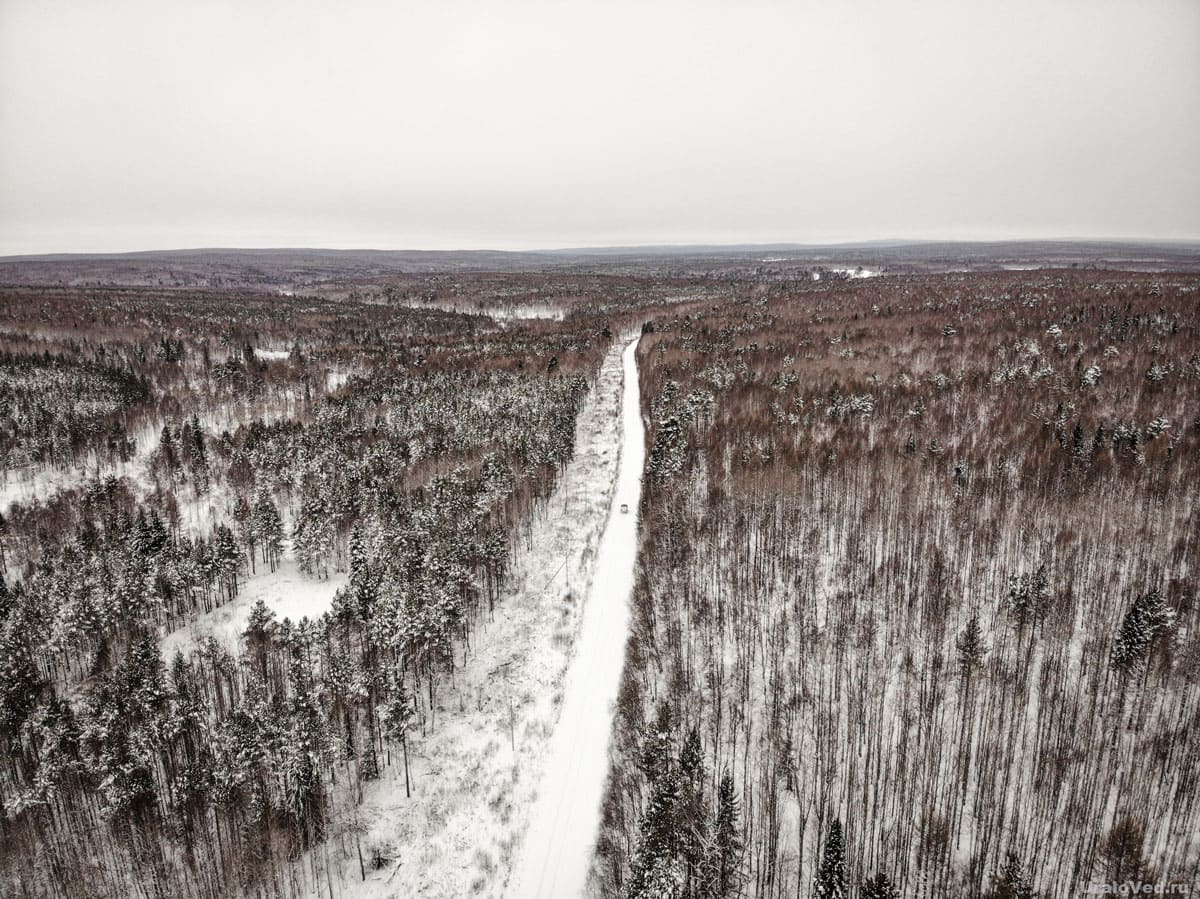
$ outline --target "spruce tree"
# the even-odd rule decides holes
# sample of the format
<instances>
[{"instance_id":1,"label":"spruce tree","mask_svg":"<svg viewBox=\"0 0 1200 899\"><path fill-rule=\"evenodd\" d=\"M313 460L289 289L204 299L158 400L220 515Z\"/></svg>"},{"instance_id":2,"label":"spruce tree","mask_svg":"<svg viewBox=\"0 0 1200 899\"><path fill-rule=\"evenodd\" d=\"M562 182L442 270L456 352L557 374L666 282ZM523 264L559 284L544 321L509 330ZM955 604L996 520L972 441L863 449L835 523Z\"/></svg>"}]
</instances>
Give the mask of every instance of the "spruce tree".
<instances>
[{"instance_id":1,"label":"spruce tree","mask_svg":"<svg viewBox=\"0 0 1200 899\"><path fill-rule=\"evenodd\" d=\"M958 665L960 673L965 680L969 680L973 672L979 667L981 658L987 650L983 640L978 615L973 615L969 620L967 625L963 632L959 634L956 640L956 646L958 657Z\"/></svg>"},{"instance_id":2,"label":"spruce tree","mask_svg":"<svg viewBox=\"0 0 1200 899\"><path fill-rule=\"evenodd\" d=\"M238 535L241 543L245 546L251 567L251 574L255 573L256 552L258 536L254 523L254 516L250 504L244 496L239 495L236 500L234 511L234 518L238 528Z\"/></svg>"},{"instance_id":3,"label":"spruce tree","mask_svg":"<svg viewBox=\"0 0 1200 899\"><path fill-rule=\"evenodd\" d=\"M353 614L365 621L370 620L377 597L376 585L368 558L366 543L360 526L356 525L352 531L349 543L349 555L351 606Z\"/></svg>"},{"instance_id":4,"label":"spruce tree","mask_svg":"<svg viewBox=\"0 0 1200 899\"><path fill-rule=\"evenodd\" d=\"M406 796L411 796L411 787L409 775L407 741L407 732L414 716L412 700L407 690L403 671L397 668L390 679L390 701L384 710L382 721L384 732L388 739L400 742L403 753L405 776Z\"/></svg>"},{"instance_id":5,"label":"spruce tree","mask_svg":"<svg viewBox=\"0 0 1200 899\"><path fill-rule=\"evenodd\" d=\"M1071 452L1074 459L1079 460L1083 458L1085 450L1085 437L1083 428L1081 423L1077 422L1072 432L1071 443Z\"/></svg>"},{"instance_id":6,"label":"spruce tree","mask_svg":"<svg viewBox=\"0 0 1200 899\"><path fill-rule=\"evenodd\" d=\"M187 428L188 444L187 448L197 495L202 495L207 491L209 484L209 467L204 437L197 416L193 415L189 428Z\"/></svg>"},{"instance_id":7,"label":"spruce tree","mask_svg":"<svg viewBox=\"0 0 1200 899\"><path fill-rule=\"evenodd\" d=\"M1028 624L1039 624L1047 611L1050 592L1046 565L1042 564L1033 575L1026 574L1010 577L1006 602L1010 613L1017 623L1019 629Z\"/></svg>"},{"instance_id":8,"label":"spruce tree","mask_svg":"<svg viewBox=\"0 0 1200 899\"><path fill-rule=\"evenodd\" d=\"M1006 856L1006 861L994 880L994 885L989 899L1034 899L1035 895L1031 881L1016 854L1010 851Z\"/></svg>"},{"instance_id":9,"label":"spruce tree","mask_svg":"<svg viewBox=\"0 0 1200 899\"><path fill-rule=\"evenodd\" d=\"M714 846L714 894L717 899L725 899L738 895L741 884L744 845L738 821L739 809L732 776L727 768L722 776L718 789Z\"/></svg>"},{"instance_id":10,"label":"spruce tree","mask_svg":"<svg viewBox=\"0 0 1200 899\"><path fill-rule=\"evenodd\" d=\"M255 662L264 681L267 677L267 654L275 628L275 614L260 596L250 609L246 628L243 633L250 655Z\"/></svg>"},{"instance_id":11,"label":"spruce tree","mask_svg":"<svg viewBox=\"0 0 1200 899\"><path fill-rule=\"evenodd\" d=\"M1138 880L1146 874L1146 864L1142 854L1145 832L1143 827L1132 817L1126 816L1116 821L1100 845L1097 855L1097 868L1105 880L1115 883L1123 883L1128 880Z\"/></svg>"},{"instance_id":12,"label":"spruce tree","mask_svg":"<svg viewBox=\"0 0 1200 899\"><path fill-rule=\"evenodd\" d=\"M678 899L682 896L684 876L678 861L667 857L656 858L648 869L643 873L631 880L628 895L632 899Z\"/></svg>"},{"instance_id":13,"label":"spruce tree","mask_svg":"<svg viewBox=\"0 0 1200 899\"><path fill-rule=\"evenodd\" d=\"M238 574L240 570L241 556L236 540L232 531L227 525L222 524L217 527L214 537L214 551L216 568L221 578L229 599L233 598L238 590Z\"/></svg>"},{"instance_id":14,"label":"spruce tree","mask_svg":"<svg viewBox=\"0 0 1200 899\"><path fill-rule=\"evenodd\" d=\"M830 827L814 884L814 899L845 899L848 895L846 882L844 837L840 820L835 819Z\"/></svg>"},{"instance_id":15,"label":"spruce tree","mask_svg":"<svg viewBox=\"0 0 1200 899\"><path fill-rule=\"evenodd\" d=\"M261 547L263 561L269 562L271 572L274 572L282 555L283 531L282 521L279 512L271 498L270 492L264 486L259 489L253 512L253 526L255 535Z\"/></svg>"},{"instance_id":16,"label":"spruce tree","mask_svg":"<svg viewBox=\"0 0 1200 899\"><path fill-rule=\"evenodd\" d=\"M1163 596L1157 589L1153 589L1136 599L1125 615L1115 641L1111 662L1112 668L1122 673L1140 669L1144 664L1153 645L1168 632L1174 623L1175 613L1166 604Z\"/></svg>"},{"instance_id":17,"label":"spruce tree","mask_svg":"<svg viewBox=\"0 0 1200 899\"><path fill-rule=\"evenodd\" d=\"M680 796L680 781L678 771L673 769L659 775L652 785L649 799L642 818L638 849L632 868L630 884L630 896L639 898L663 895L677 895L673 891L665 894L661 891L668 885L681 886L683 878L682 867L676 858L680 843L677 813Z\"/></svg>"},{"instance_id":18,"label":"spruce tree","mask_svg":"<svg viewBox=\"0 0 1200 899\"><path fill-rule=\"evenodd\" d=\"M900 899L900 894L898 889L886 873L879 873L863 882L860 895L861 899Z\"/></svg>"},{"instance_id":19,"label":"spruce tree","mask_svg":"<svg viewBox=\"0 0 1200 899\"><path fill-rule=\"evenodd\" d=\"M180 463L179 454L175 438L169 423L165 423L161 431L159 447L156 455L158 463L165 469L169 479L173 480Z\"/></svg>"},{"instance_id":20,"label":"spruce tree","mask_svg":"<svg viewBox=\"0 0 1200 899\"><path fill-rule=\"evenodd\" d=\"M677 817L686 881L689 886L700 878L705 859L705 848L708 843L709 814L704 795L705 777L702 746L697 726L693 727L685 741L679 756L680 793Z\"/></svg>"},{"instance_id":21,"label":"spruce tree","mask_svg":"<svg viewBox=\"0 0 1200 899\"><path fill-rule=\"evenodd\" d=\"M327 577L328 564L334 538L332 513L323 495L316 493L311 486L303 498L293 531L293 550L300 571L309 576Z\"/></svg>"}]
</instances>

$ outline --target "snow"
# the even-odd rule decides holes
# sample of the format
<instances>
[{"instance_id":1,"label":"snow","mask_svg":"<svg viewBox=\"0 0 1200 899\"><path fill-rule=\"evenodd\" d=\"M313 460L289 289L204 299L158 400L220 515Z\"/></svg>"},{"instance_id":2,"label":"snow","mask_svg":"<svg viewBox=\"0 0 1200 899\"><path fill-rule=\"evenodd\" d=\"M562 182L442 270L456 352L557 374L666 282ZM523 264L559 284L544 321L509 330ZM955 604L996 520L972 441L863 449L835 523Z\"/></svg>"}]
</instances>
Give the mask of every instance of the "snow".
<instances>
[{"instance_id":1,"label":"snow","mask_svg":"<svg viewBox=\"0 0 1200 899\"><path fill-rule=\"evenodd\" d=\"M560 321L564 318L565 312L563 308L555 306L530 304L500 308L501 307L492 307L484 310L488 316L498 321L541 319Z\"/></svg>"},{"instance_id":2,"label":"snow","mask_svg":"<svg viewBox=\"0 0 1200 899\"><path fill-rule=\"evenodd\" d=\"M414 730L409 742L412 795L407 797L399 746L394 746L378 780L364 783L361 804L338 813L324 848L296 861L297 874L329 864L337 899L389 899L393 897L502 896L542 778L562 704L564 677L580 637L585 604L580 602L603 563L596 551L612 513L621 448L622 346L611 348L576 423L576 449L548 500L533 513L527 530L514 540L511 567L493 617L474 626L467 651L457 656L454 674L437 688L432 726ZM595 772L597 798L607 769L602 766ZM618 669L623 655L623 633L614 655ZM358 847L368 862L364 877L360 874ZM377 854L383 863L376 869L370 864ZM633 513L618 516L632 526Z\"/></svg>"},{"instance_id":3,"label":"snow","mask_svg":"<svg viewBox=\"0 0 1200 899\"><path fill-rule=\"evenodd\" d=\"M853 268L845 267L834 267L829 270L845 276L851 279L863 279L867 278L878 277L882 275L882 271L858 267Z\"/></svg>"},{"instance_id":4,"label":"snow","mask_svg":"<svg viewBox=\"0 0 1200 899\"><path fill-rule=\"evenodd\" d=\"M241 638L253 604L261 598L275 614L278 622L288 617L295 623L306 617L314 620L330 608L335 592L349 580L345 573L332 573L324 580L310 578L300 573L294 560L286 557L280 561L275 572L271 573L265 563L260 565L257 573L246 580L235 599L199 617L187 626L165 636L160 643L163 658L170 659L177 650L187 653L204 642L211 636L235 654L239 651Z\"/></svg>"},{"instance_id":5,"label":"snow","mask_svg":"<svg viewBox=\"0 0 1200 899\"><path fill-rule=\"evenodd\" d=\"M568 671L562 713L552 738L549 759L540 783L529 826L507 895L513 899L556 898L582 896L595 845L608 766L608 746L624 660L637 553L637 516L622 514L617 507L624 503L636 510L640 499L644 445L635 354L638 340L632 341L625 350L622 420L623 446L614 501L595 564L606 577L594 582L584 611L577 651Z\"/></svg>"},{"instance_id":6,"label":"snow","mask_svg":"<svg viewBox=\"0 0 1200 899\"><path fill-rule=\"evenodd\" d=\"M71 468L37 465L0 472L0 513L8 515L14 505L27 505L37 502L47 503L58 495L110 476L125 480L136 495L144 500L155 491L150 469L151 460L158 448L162 425L167 422L179 424L180 416L145 419L129 433L135 445L129 461L100 462L94 453ZM299 396L290 395L263 403L229 401L214 408L190 410L210 437L220 434L222 430L235 431L239 425L258 419L265 424L301 416L302 408ZM183 515L188 504L200 509L186 524L201 529L206 528L222 519L213 509L223 510L226 496L216 497L216 491L198 500L185 490L175 493ZM333 370L328 373L327 390L335 390L347 381L351 373Z\"/></svg>"},{"instance_id":7,"label":"snow","mask_svg":"<svg viewBox=\"0 0 1200 899\"><path fill-rule=\"evenodd\" d=\"M86 471L78 468L64 469L41 467L32 471L24 470L13 471L6 473L3 484L0 488L0 513L9 514L12 506L47 500L61 492L74 488L86 482L89 476Z\"/></svg>"}]
</instances>

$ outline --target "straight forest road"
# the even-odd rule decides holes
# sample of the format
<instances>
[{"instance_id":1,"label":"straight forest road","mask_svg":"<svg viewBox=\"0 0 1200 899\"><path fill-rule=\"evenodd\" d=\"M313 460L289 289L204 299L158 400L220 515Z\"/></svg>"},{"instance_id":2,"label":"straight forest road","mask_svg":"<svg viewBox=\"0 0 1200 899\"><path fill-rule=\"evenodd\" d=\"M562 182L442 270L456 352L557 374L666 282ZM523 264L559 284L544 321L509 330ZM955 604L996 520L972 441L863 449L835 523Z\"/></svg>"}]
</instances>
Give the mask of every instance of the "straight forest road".
<instances>
[{"instance_id":1,"label":"straight forest road","mask_svg":"<svg viewBox=\"0 0 1200 899\"><path fill-rule=\"evenodd\" d=\"M506 894L509 899L570 899L583 895L599 828L603 795L608 773L608 747L623 667L637 554L638 514L645 447L641 410L635 339L623 350L622 447L615 493L596 559L596 572L585 608L575 654L565 678L562 711L551 739L550 750L530 818L530 823ZM629 513L621 513L621 504L628 504Z\"/></svg>"}]
</instances>

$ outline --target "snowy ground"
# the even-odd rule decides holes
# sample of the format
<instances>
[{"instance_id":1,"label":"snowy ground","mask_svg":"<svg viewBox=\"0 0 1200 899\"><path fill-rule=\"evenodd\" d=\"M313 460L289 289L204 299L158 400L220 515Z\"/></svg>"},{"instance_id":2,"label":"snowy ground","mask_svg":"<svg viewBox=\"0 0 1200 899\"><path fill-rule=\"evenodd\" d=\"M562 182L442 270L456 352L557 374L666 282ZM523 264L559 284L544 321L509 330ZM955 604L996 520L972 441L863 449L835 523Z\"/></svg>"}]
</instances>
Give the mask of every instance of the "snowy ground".
<instances>
[{"instance_id":1,"label":"snowy ground","mask_svg":"<svg viewBox=\"0 0 1200 899\"><path fill-rule=\"evenodd\" d=\"M0 513L8 515L14 505L26 505L38 502L48 502L59 494L81 487L91 481L110 476L127 479L131 484L140 484L149 480L148 469L149 446L157 446L158 430L143 428L135 436L136 449L129 461L100 465L94 457L72 468L60 468L49 466L37 466L0 473Z\"/></svg>"},{"instance_id":2,"label":"snowy ground","mask_svg":"<svg viewBox=\"0 0 1200 899\"><path fill-rule=\"evenodd\" d=\"M356 821L341 821L328 840L335 897L430 897L503 896L551 748L551 736L562 707L564 675L576 645L594 643L597 620L609 611L593 603L581 638L584 602L596 571L605 572L600 604L611 594L609 581L625 575L607 566L632 563L632 557L598 561L596 551L610 516L621 447L622 346L611 350L577 423L576 452L545 507L535 515L526 540L516 547L506 590L492 620L478 627L452 682L440 686L433 728L426 734L414 734L409 750L414 795L405 797L404 770L396 752L378 781L367 783ZM597 812L605 771L603 762L588 772ZM624 626L605 665L622 666ZM360 831L367 878L362 881L352 829ZM633 529L636 515L619 516L621 526ZM598 748L603 758L609 729L605 723ZM369 861L377 856L388 860L375 871ZM629 461L640 474L641 457ZM584 837L589 853L594 830ZM636 495L622 499L635 509Z\"/></svg>"},{"instance_id":3,"label":"snowy ground","mask_svg":"<svg viewBox=\"0 0 1200 899\"><path fill-rule=\"evenodd\" d=\"M160 643L163 658L169 661L177 649L185 654L211 637L215 638L234 654L239 651L241 636L245 629L251 607L260 597L275 614L277 622L289 617L295 623L306 617L314 620L330 608L335 592L349 580L345 573L331 573L325 580L309 578L299 572L288 550L273 574L265 563L259 565L258 573L247 579L239 591L236 599L202 615L185 627L168 634Z\"/></svg>"},{"instance_id":4,"label":"snowy ground","mask_svg":"<svg viewBox=\"0 0 1200 899\"><path fill-rule=\"evenodd\" d=\"M128 462L100 463L94 455L70 468L39 466L0 472L0 514L9 515L14 505L49 501L61 493L81 487L92 481L112 476L126 480L138 495L144 498L152 492L153 482L150 472L151 460L159 445L162 420L143 421L131 434L134 442L134 452ZM275 398L266 403L229 401L194 413L211 440L224 430L235 431L240 424L260 420L267 424L277 421L302 417L301 397L297 394ZM187 525L206 528L223 519L225 497L208 496L195 503L199 509ZM326 375L327 390L335 390L348 380L349 372L331 370ZM189 499L189 490L179 490L176 497L183 506ZM221 515L213 517L209 506L219 506Z\"/></svg>"},{"instance_id":5,"label":"snowy ground","mask_svg":"<svg viewBox=\"0 0 1200 899\"><path fill-rule=\"evenodd\" d=\"M527 305L516 305L508 307L489 307L482 310L485 314L494 319L503 321L537 319L543 319L561 321L565 315L565 310L560 306L545 304L529 304Z\"/></svg>"},{"instance_id":6,"label":"snowy ground","mask_svg":"<svg viewBox=\"0 0 1200 899\"><path fill-rule=\"evenodd\" d=\"M860 279L877 277L883 274L881 270L868 269L861 267L854 268L846 267L833 267L831 271L845 276L852 279Z\"/></svg>"},{"instance_id":7,"label":"snowy ground","mask_svg":"<svg viewBox=\"0 0 1200 899\"><path fill-rule=\"evenodd\" d=\"M637 522L644 454L644 437L641 417L634 341L625 349L622 424L624 437L614 505L598 551L597 568L605 576L595 581L584 609L582 630L568 672L562 713L551 740L550 754L530 817L530 823L507 895L516 899L559 899L582 896L600 822L602 798L608 770L608 746L624 660L637 551ZM631 511L620 512L622 503Z\"/></svg>"}]
</instances>

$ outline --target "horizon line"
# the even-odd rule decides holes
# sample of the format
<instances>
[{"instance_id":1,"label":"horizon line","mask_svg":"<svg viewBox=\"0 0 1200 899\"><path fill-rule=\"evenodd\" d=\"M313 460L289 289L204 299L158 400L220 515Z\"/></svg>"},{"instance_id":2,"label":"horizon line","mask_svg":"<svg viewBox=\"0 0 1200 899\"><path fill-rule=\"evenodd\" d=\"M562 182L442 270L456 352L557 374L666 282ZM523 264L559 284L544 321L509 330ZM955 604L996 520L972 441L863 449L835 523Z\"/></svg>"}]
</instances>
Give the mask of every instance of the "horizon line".
<instances>
[{"instance_id":1,"label":"horizon line","mask_svg":"<svg viewBox=\"0 0 1200 899\"><path fill-rule=\"evenodd\" d=\"M600 244L522 249L503 249L492 247L423 248L409 247L292 245L263 244L191 246L114 250L54 250L0 254L0 262L30 261L60 257L84 258L237 252L403 253L441 255L489 254L519 256L582 254L688 251L788 250L887 249L910 246L953 245L997 245L1030 244L1143 246L1154 245L1169 245L1200 250L1200 237L1012 237L990 238L880 238L823 242L764 241L742 242L665 242L618 244Z\"/></svg>"}]
</instances>

